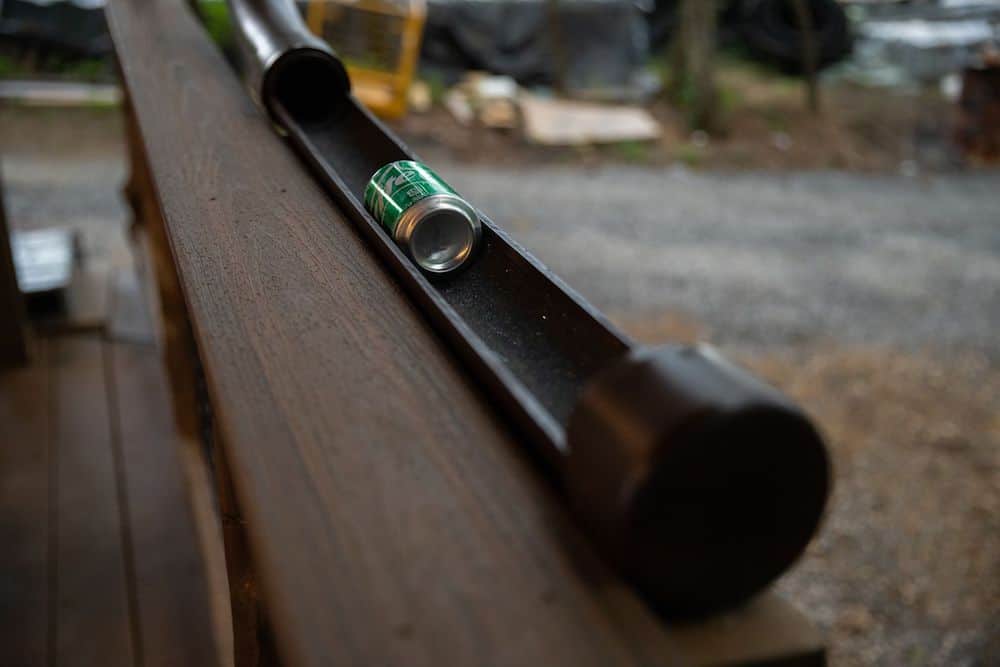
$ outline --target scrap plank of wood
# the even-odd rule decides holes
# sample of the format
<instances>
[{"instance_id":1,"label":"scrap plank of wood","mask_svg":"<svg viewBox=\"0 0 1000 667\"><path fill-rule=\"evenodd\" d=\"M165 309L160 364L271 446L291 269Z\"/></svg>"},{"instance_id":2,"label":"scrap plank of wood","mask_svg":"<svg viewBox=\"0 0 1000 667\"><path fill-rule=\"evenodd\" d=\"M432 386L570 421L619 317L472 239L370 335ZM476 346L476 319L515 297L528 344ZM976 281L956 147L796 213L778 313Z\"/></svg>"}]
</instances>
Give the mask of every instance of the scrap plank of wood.
<instances>
[{"instance_id":1,"label":"scrap plank of wood","mask_svg":"<svg viewBox=\"0 0 1000 667\"><path fill-rule=\"evenodd\" d=\"M115 467L112 456L110 425L104 378L104 361L102 343L98 337L49 339L48 355L53 395L52 414L52 452L55 474L54 604L50 639L57 664L100 665L110 667L133 664L133 645L126 568L122 539Z\"/></svg>"},{"instance_id":2,"label":"scrap plank of wood","mask_svg":"<svg viewBox=\"0 0 1000 667\"><path fill-rule=\"evenodd\" d=\"M49 455L49 397L48 372L44 364L44 347L40 346L33 366L0 372L0 665L42 665L47 663L47 605L49 594L48 573Z\"/></svg>"},{"instance_id":3,"label":"scrap plank of wood","mask_svg":"<svg viewBox=\"0 0 1000 667\"><path fill-rule=\"evenodd\" d=\"M673 625L668 634L691 664L718 667L734 667L742 665L771 665L783 667L823 667L825 663L825 646L823 638L817 629L788 602L773 592L769 592L751 601L742 607L696 623Z\"/></svg>"},{"instance_id":4,"label":"scrap plank of wood","mask_svg":"<svg viewBox=\"0 0 1000 667\"><path fill-rule=\"evenodd\" d=\"M108 367L114 419L127 501L127 517L132 555L137 618L143 665L147 667L185 665L209 666L218 663L213 631L205 569L201 557L180 461L180 443L173 426L168 393L155 347L120 344L108 344L110 363Z\"/></svg>"},{"instance_id":5,"label":"scrap plank of wood","mask_svg":"<svg viewBox=\"0 0 1000 667\"><path fill-rule=\"evenodd\" d=\"M657 121L644 108L636 106L605 105L579 101L543 98L526 93L521 96L519 101L525 127L525 134L530 142L545 145L582 145L592 143L611 143L629 141L648 141L657 139L662 131Z\"/></svg>"},{"instance_id":6,"label":"scrap plank of wood","mask_svg":"<svg viewBox=\"0 0 1000 667\"><path fill-rule=\"evenodd\" d=\"M658 639L636 645L616 623L600 592L611 579L593 557L551 491L362 241L278 138L180 0L115 0L108 5L109 22L148 158L205 370L218 425L282 658L289 664L394 664L599 665L670 664L673 656Z\"/></svg>"}]
</instances>

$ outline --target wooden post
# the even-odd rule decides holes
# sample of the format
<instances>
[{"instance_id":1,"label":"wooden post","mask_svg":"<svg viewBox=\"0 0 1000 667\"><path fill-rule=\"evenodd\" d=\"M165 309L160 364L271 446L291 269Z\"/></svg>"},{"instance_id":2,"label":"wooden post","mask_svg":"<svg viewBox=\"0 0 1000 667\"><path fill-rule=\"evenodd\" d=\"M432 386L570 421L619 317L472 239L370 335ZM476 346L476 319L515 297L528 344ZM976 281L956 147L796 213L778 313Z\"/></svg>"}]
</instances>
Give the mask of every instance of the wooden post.
<instances>
[{"instance_id":1,"label":"wooden post","mask_svg":"<svg viewBox=\"0 0 1000 667\"><path fill-rule=\"evenodd\" d=\"M154 289L150 290L153 302L159 306L154 314L160 325L157 333L161 343L171 391L175 422L182 436L197 440L202 440L199 417L200 409L198 383L200 365L180 284L175 268L143 143L130 101L126 98L124 106L125 126L130 163L130 177L123 191L133 213L132 236L140 240L144 262L143 269L153 274L144 276L147 282L152 281Z\"/></svg>"},{"instance_id":2,"label":"wooden post","mask_svg":"<svg viewBox=\"0 0 1000 667\"><path fill-rule=\"evenodd\" d=\"M3 201L2 173L0 173L0 369L23 365L27 360L27 344L25 336L25 318L22 298L17 283Z\"/></svg>"},{"instance_id":3,"label":"wooden post","mask_svg":"<svg viewBox=\"0 0 1000 667\"><path fill-rule=\"evenodd\" d=\"M278 664L266 625L257 579L251 560L244 521L237 505L226 460L220 445L217 430L213 435L214 444L212 455L222 528L232 614L233 654L235 667L259 667Z\"/></svg>"}]
</instances>

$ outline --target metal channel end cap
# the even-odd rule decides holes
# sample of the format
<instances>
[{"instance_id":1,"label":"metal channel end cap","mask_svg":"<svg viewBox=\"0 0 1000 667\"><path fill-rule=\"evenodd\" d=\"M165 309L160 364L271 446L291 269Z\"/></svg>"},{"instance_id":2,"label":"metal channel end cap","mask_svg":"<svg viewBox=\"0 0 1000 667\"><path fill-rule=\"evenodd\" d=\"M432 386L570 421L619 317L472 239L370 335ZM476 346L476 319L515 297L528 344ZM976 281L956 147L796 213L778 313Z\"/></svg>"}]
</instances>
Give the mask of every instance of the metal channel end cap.
<instances>
[{"instance_id":1,"label":"metal channel end cap","mask_svg":"<svg viewBox=\"0 0 1000 667\"><path fill-rule=\"evenodd\" d=\"M590 382L575 407L567 430L568 457L564 471L567 489L599 547L657 610L670 616L699 616L739 604L771 583L801 555L817 529L830 491L830 464L825 445L808 418L782 394L703 347L638 348Z\"/></svg>"},{"instance_id":2,"label":"metal channel end cap","mask_svg":"<svg viewBox=\"0 0 1000 667\"><path fill-rule=\"evenodd\" d=\"M473 256L482 236L482 224L474 208L458 196L447 194L425 197L408 208L400 218L394 231L394 239L421 269L432 274L448 274L464 266Z\"/></svg>"}]
</instances>

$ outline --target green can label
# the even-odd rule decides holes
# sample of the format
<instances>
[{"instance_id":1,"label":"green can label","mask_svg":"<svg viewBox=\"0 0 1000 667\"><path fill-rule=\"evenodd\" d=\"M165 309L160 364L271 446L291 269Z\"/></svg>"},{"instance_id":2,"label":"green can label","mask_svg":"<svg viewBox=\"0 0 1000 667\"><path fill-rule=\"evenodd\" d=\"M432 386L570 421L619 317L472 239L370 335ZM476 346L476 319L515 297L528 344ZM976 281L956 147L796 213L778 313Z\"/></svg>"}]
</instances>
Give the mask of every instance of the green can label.
<instances>
[{"instance_id":1,"label":"green can label","mask_svg":"<svg viewBox=\"0 0 1000 667\"><path fill-rule=\"evenodd\" d=\"M445 194L458 195L452 188L427 166L414 161L404 160L385 165L374 174L366 187L364 195L364 205L373 216L390 234L394 233L399 220L405 211L421 200L432 195Z\"/></svg>"}]
</instances>

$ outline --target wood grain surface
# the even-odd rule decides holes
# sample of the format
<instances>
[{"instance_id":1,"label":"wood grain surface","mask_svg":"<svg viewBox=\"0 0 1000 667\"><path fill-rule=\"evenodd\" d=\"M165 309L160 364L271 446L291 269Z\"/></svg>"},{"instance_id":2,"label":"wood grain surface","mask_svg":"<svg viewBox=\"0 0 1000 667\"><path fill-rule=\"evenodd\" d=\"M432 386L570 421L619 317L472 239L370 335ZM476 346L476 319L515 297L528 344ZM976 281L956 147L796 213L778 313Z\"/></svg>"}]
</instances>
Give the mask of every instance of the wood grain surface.
<instances>
[{"instance_id":1,"label":"wood grain surface","mask_svg":"<svg viewBox=\"0 0 1000 667\"><path fill-rule=\"evenodd\" d=\"M119 344L91 335L35 339L32 366L0 372L0 666L64 665L203 666L218 664L203 563L188 502L159 356L153 347Z\"/></svg>"},{"instance_id":2,"label":"wood grain surface","mask_svg":"<svg viewBox=\"0 0 1000 667\"><path fill-rule=\"evenodd\" d=\"M111 29L157 191L207 379L218 427L283 662L298 665L606 665L673 664L673 655L657 626L639 604L612 605L606 591L618 588L582 541L551 489L355 233L283 145L180 0L113 0L108 8ZM634 628L644 628L644 640L635 640Z\"/></svg>"},{"instance_id":3,"label":"wood grain surface","mask_svg":"<svg viewBox=\"0 0 1000 667\"><path fill-rule=\"evenodd\" d=\"M52 454L54 461L54 536L51 556L54 569L50 640L56 665L133 666L134 647L129 609L128 579L118 501L116 473L112 456L110 422L105 381L102 342L94 337L82 338L57 338L48 340L48 354L53 392L52 417Z\"/></svg>"},{"instance_id":4,"label":"wood grain surface","mask_svg":"<svg viewBox=\"0 0 1000 667\"><path fill-rule=\"evenodd\" d=\"M147 667L210 666L219 663L213 636L208 584L180 460L181 444L171 419L169 395L158 355L150 345L106 344L106 375L109 388L113 435L122 492L119 496L127 532L134 600L132 612L137 638L137 664Z\"/></svg>"},{"instance_id":5,"label":"wood grain surface","mask_svg":"<svg viewBox=\"0 0 1000 667\"><path fill-rule=\"evenodd\" d=\"M145 152L131 105L126 97L124 108L124 122L130 169L129 179L123 191L132 211L131 233L137 241L151 315L158 315L154 330L158 336L171 389L171 403L174 410L174 421L182 437L195 441L200 435L197 356L183 295L171 254L163 219Z\"/></svg>"},{"instance_id":6,"label":"wood grain surface","mask_svg":"<svg viewBox=\"0 0 1000 667\"><path fill-rule=\"evenodd\" d=\"M45 351L41 349L35 353L35 366L0 372L0 546L0 665L39 665L46 664L49 586L48 578L49 492L50 463L49 440L49 415L50 395L48 370L44 363Z\"/></svg>"}]
</instances>

